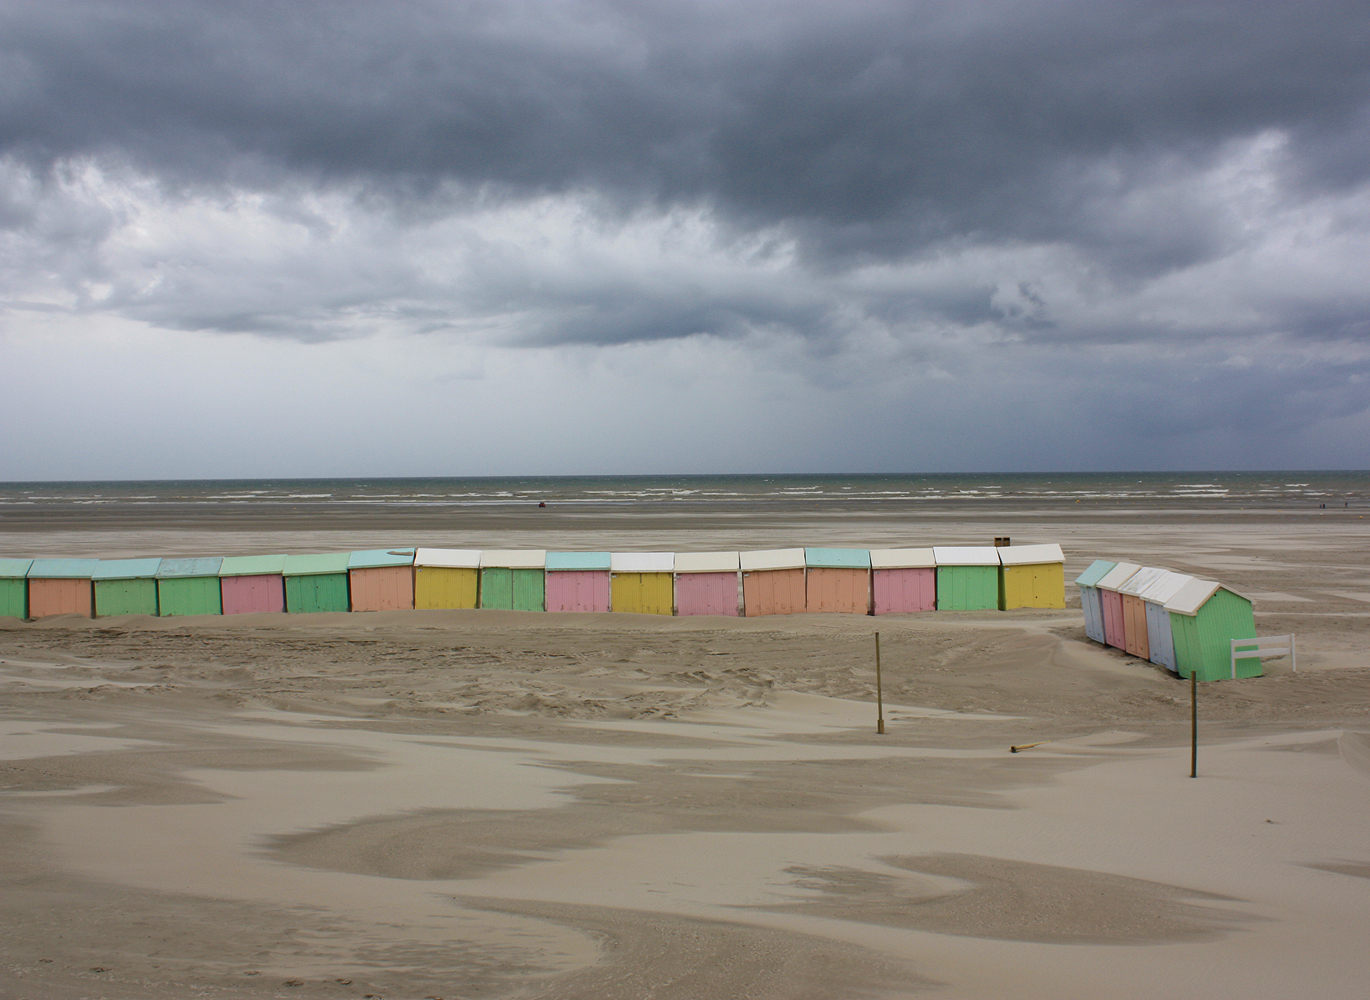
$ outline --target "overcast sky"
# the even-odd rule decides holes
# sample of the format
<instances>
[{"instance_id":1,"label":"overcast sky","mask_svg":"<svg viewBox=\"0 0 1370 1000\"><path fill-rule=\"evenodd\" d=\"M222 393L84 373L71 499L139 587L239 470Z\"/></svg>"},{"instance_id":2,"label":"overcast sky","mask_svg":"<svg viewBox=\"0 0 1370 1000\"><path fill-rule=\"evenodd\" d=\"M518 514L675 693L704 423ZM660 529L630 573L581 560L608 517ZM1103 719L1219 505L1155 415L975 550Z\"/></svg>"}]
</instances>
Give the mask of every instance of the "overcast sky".
<instances>
[{"instance_id":1,"label":"overcast sky","mask_svg":"<svg viewBox=\"0 0 1370 1000\"><path fill-rule=\"evenodd\" d=\"M1102 2L518 2L73 2L0 0L0 479L742 472L1370 468L1370 4L1246 0L1228 3Z\"/></svg>"}]
</instances>

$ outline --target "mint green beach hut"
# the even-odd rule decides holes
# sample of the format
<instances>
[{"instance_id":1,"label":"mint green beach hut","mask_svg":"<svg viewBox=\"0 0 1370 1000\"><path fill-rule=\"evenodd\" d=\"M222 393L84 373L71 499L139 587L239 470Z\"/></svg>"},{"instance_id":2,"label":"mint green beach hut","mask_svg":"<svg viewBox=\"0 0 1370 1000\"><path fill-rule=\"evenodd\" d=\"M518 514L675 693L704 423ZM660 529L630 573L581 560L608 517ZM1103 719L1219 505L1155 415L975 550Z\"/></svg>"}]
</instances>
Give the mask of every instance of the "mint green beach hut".
<instances>
[{"instance_id":1,"label":"mint green beach hut","mask_svg":"<svg viewBox=\"0 0 1370 1000\"><path fill-rule=\"evenodd\" d=\"M94 586L94 617L104 617L137 614L156 616L158 612L158 601L156 575L161 563L161 558L137 559L99 560L92 574Z\"/></svg>"},{"instance_id":2,"label":"mint green beach hut","mask_svg":"<svg viewBox=\"0 0 1370 1000\"><path fill-rule=\"evenodd\" d=\"M937 566L937 610L997 610L999 605L999 576L1001 563L997 547L960 547L934 546L933 551Z\"/></svg>"},{"instance_id":3,"label":"mint green beach hut","mask_svg":"<svg viewBox=\"0 0 1370 1000\"><path fill-rule=\"evenodd\" d=\"M545 607L545 571L547 555L546 550L483 550L480 557L480 606L484 609L543 611Z\"/></svg>"},{"instance_id":4,"label":"mint green beach hut","mask_svg":"<svg viewBox=\"0 0 1370 1000\"><path fill-rule=\"evenodd\" d=\"M163 558L156 575L159 613L163 616L222 615L222 602L219 575L223 560L221 556L197 558Z\"/></svg>"},{"instance_id":5,"label":"mint green beach hut","mask_svg":"<svg viewBox=\"0 0 1370 1000\"><path fill-rule=\"evenodd\" d=\"M1203 682L1232 677L1231 640L1256 638L1252 601L1214 581L1190 579L1163 606L1170 615L1176 667L1181 677L1188 678L1192 672ZM1254 677L1263 674L1260 657L1247 657L1236 660L1236 677Z\"/></svg>"},{"instance_id":6,"label":"mint green beach hut","mask_svg":"<svg viewBox=\"0 0 1370 1000\"><path fill-rule=\"evenodd\" d=\"M0 617L11 617L26 619L28 615L27 574L32 563L31 559L0 558Z\"/></svg>"},{"instance_id":7,"label":"mint green beach hut","mask_svg":"<svg viewBox=\"0 0 1370 1000\"><path fill-rule=\"evenodd\" d=\"M348 568L351 552L287 555L283 569L286 609L288 613L345 612L350 610Z\"/></svg>"}]
</instances>

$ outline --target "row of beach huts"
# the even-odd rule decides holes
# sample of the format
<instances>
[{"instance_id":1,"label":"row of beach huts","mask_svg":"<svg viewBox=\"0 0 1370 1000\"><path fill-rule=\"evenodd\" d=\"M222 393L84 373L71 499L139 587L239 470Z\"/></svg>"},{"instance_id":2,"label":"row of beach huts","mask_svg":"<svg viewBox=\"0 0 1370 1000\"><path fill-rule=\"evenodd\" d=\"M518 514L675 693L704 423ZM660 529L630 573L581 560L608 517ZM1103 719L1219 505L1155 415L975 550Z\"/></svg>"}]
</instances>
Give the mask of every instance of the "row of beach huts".
<instances>
[{"instance_id":1,"label":"row of beach huts","mask_svg":"<svg viewBox=\"0 0 1370 1000\"><path fill-rule=\"evenodd\" d=\"M318 554L146 559L0 559L0 615L31 619L54 615L207 615L258 612L369 611L407 609L485 609L747 616L819 612L882 614L948 610L1064 608L1064 558L1059 545L877 549L800 548L756 551L684 552L576 552L407 548Z\"/></svg>"},{"instance_id":2,"label":"row of beach huts","mask_svg":"<svg viewBox=\"0 0 1370 1000\"><path fill-rule=\"evenodd\" d=\"M1262 670L1260 656L1233 658L1232 640L1255 639L1256 633L1252 600L1221 584L1164 569L1097 559L1077 578L1087 637L1159 665L1187 679L1193 671L1198 680L1209 681L1231 677L1261 676Z\"/></svg>"}]
</instances>

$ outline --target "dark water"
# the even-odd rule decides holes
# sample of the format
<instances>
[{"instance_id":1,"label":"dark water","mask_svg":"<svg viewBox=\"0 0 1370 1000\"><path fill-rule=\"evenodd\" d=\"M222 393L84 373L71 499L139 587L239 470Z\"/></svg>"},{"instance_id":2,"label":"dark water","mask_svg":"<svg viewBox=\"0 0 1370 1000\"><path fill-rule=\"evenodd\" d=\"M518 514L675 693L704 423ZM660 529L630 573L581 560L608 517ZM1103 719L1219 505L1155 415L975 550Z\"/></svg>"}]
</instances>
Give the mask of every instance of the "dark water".
<instances>
[{"instance_id":1,"label":"dark water","mask_svg":"<svg viewBox=\"0 0 1370 1000\"><path fill-rule=\"evenodd\" d=\"M145 481L0 484L0 515L103 507L151 512L159 506L202 509L205 513L259 511L324 507L332 510L520 507L543 502L549 505L611 508L665 506L692 509L731 507L832 505L878 509L953 502L1046 505L1080 502L1177 507L1333 507L1370 505L1370 472L1301 472L780 475L714 476L653 476Z\"/></svg>"}]
</instances>

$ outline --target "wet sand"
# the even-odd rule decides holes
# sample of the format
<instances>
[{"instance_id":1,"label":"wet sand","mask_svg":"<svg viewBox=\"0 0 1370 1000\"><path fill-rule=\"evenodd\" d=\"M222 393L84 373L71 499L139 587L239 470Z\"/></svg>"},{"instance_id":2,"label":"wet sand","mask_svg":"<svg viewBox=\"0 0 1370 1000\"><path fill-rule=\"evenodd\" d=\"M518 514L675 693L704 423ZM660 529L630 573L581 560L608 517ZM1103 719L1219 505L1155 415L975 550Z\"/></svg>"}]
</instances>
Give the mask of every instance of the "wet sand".
<instances>
[{"instance_id":1,"label":"wet sand","mask_svg":"<svg viewBox=\"0 0 1370 1000\"><path fill-rule=\"evenodd\" d=\"M1370 838L1370 522L1355 513L1006 509L931 511L504 511L428 519L104 521L0 523L0 551L28 555L197 555L414 545L696 549L817 544L893 545L1060 541L1071 578L1095 556L1121 557L1217 578L1255 597L1261 634L1298 633L1299 673L1273 659L1265 677L1202 687L1200 779L1188 779L1188 687L1148 664L1086 642L1076 601L1064 611L741 619L449 612L166 619L0 619L0 995L37 998L240 997L945 997L1360 996L1369 977ZM873 632L881 631L887 735L875 734ZM1008 745L1047 742L1017 755Z\"/></svg>"}]
</instances>

